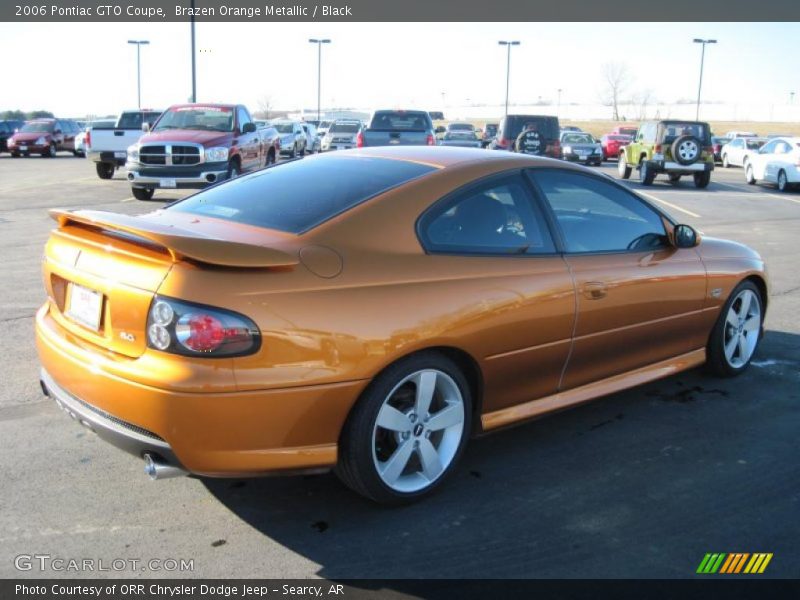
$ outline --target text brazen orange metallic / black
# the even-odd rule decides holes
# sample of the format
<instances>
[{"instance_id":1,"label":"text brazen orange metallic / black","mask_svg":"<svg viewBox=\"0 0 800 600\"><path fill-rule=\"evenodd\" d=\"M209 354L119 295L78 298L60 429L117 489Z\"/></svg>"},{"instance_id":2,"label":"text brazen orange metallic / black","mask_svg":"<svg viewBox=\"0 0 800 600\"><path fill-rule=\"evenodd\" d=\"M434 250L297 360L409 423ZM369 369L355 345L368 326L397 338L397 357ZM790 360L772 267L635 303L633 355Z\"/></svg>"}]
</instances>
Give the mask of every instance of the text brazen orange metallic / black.
<instances>
[{"instance_id":1,"label":"text brazen orange metallic / black","mask_svg":"<svg viewBox=\"0 0 800 600\"><path fill-rule=\"evenodd\" d=\"M739 244L700 236L612 179L575 165L511 153L437 147L389 147L340 152L291 161L213 187L140 218L95 211L52 211L58 223L47 244L43 269L47 300L35 319L43 389L74 417L112 443L145 458L148 471L154 478L189 473L207 476L241 476L335 467L345 484L378 502L410 502L430 492L452 471L470 435L535 417L708 362L717 375L735 375L747 367L762 332L768 292L764 265L757 253Z\"/></svg>"}]
</instances>

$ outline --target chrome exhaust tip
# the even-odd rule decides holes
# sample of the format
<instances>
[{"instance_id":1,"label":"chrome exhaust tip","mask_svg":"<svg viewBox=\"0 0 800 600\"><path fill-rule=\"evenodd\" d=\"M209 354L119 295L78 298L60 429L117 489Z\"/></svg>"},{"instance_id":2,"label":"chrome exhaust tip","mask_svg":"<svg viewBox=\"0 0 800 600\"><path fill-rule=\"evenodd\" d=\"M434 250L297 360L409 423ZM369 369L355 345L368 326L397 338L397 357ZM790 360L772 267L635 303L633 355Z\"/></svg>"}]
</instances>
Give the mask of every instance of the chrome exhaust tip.
<instances>
[{"instance_id":1,"label":"chrome exhaust tip","mask_svg":"<svg viewBox=\"0 0 800 600\"><path fill-rule=\"evenodd\" d=\"M155 458L150 454L144 454L144 460L145 464L144 469L146 475L152 480L158 480L184 476L188 475L188 472L183 469L164 462L157 458Z\"/></svg>"}]
</instances>

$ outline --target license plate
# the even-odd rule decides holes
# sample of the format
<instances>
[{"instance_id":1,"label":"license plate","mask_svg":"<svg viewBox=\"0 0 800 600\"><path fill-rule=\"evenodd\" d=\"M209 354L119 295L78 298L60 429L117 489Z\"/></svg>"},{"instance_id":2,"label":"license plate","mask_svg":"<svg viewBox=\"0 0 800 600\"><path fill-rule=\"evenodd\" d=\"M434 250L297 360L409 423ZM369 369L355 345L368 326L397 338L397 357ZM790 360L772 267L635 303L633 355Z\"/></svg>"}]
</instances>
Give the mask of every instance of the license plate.
<instances>
[{"instance_id":1,"label":"license plate","mask_svg":"<svg viewBox=\"0 0 800 600\"><path fill-rule=\"evenodd\" d=\"M21 151L24 152L28 151L28 147L24 145L23 145L19 147L20 152Z\"/></svg>"},{"instance_id":2,"label":"license plate","mask_svg":"<svg viewBox=\"0 0 800 600\"><path fill-rule=\"evenodd\" d=\"M396 139L392 139L388 142L391 144L399 144L400 142L401 141Z\"/></svg>"},{"instance_id":3,"label":"license plate","mask_svg":"<svg viewBox=\"0 0 800 600\"><path fill-rule=\"evenodd\" d=\"M126 158L127 155L126 152L122 151L118 151L113 153L115 158L119 158L121 159Z\"/></svg>"},{"instance_id":4,"label":"license plate","mask_svg":"<svg viewBox=\"0 0 800 600\"><path fill-rule=\"evenodd\" d=\"M72 283L69 288L67 307L65 314L72 319L84 326L95 331L99 330L102 310L102 306L103 294L76 284Z\"/></svg>"},{"instance_id":5,"label":"license plate","mask_svg":"<svg viewBox=\"0 0 800 600\"><path fill-rule=\"evenodd\" d=\"M176 180L173 178L161 178L159 181L159 186L162 188L176 188Z\"/></svg>"}]
</instances>

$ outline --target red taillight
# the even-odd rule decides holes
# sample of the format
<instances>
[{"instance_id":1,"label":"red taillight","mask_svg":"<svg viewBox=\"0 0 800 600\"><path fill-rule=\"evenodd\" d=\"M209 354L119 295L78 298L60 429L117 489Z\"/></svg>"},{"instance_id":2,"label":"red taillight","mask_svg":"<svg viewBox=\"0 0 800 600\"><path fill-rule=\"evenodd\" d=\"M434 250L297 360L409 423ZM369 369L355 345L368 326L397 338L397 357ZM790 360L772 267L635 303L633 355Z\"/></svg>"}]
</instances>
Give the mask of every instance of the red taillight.
<instances>
[{"instance_id":1,"label":"red taillight","mask_svg":"<svg viewBox=\"0 0 800 600\"><path fill-rule=\"evenodd\" d=\"M707 146L703 148L703 151L707 153L713 154L714 151L712 146Z\"/></svg>"},{"instance_id":2,"label":"red taillight","mask_svg":"<svg viewBox=\"0 0 800 600\"><path fill-rule=\"evenodd\" d=\"M360 148L365 146L364 145L364 139L363 132L359 131L356 137L356 147Z\"/></svg>"},{"instance_id":3,"label":"red taillight","mask_svg":"<svg viewBox=\"0 0 800 600\"><path fill-rule=\"evenodd\" d=\"M432 134L428 134L426 142L427 145L435 145L435 139L433 135Z\"/></svg>"},{"instance_id":4,"label":"red taillight","mask_svg":"<svg viewBox=\"0 0 800 600\"><path fill-rule=\"evenodd\" d=\"M659 153L658 154L662 153L662 145L660 144L656 144L655 147L655 153Z\"/></svg>"},{"instance_id":5,"label":"red taillight","mask_svg":"<svg viewBox=\"0 0 800 600\"><path fill-rule=\"evenodd\" d=\"M499 141L499 145L502 147L505 147L509 145L509 142L506 138L502 137L501 137Z\"/></svg>"},{"instance_id":6,"label":"red taillight","mask_svg":"<svg viewBox=\"0 0 800 600\"><path fill-rule=\"evenodd\" d=\"M245 316L226 310L189 303L158 295L154 300L148 316L147 331L148 346L161 351L191 356L201 356L214 357L247 355L256 352L260 346L260 332L254 323Z\"/></svg>"},{"instance_id":7,"label":"red taillight","mask_svg":"<svg viewBox=\"0 0 800 600\"><path fill-rule=\"evenodd\" d=\"M91 143L91 130L87 130L86 132L85 139L85 145L87 148L90 147Z\"/></svg>"}]
</instances>

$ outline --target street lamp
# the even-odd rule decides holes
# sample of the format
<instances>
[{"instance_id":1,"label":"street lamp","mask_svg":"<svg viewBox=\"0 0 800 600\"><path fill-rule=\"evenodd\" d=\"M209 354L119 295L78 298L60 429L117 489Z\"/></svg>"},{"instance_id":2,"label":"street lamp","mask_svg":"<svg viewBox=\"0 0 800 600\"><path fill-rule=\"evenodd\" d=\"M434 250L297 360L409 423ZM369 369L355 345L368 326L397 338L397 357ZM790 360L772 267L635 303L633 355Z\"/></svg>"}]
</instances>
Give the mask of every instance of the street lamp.
<instances>
[{"instance_id":1,"label":"street lamp","mask_svg":"<svg viewBox=\"0 0 800 600\"><path fill-rule=\"evenodd\" d=\"M697 100L696 115L696 120L699 120L699 114L701 93L704 62L705 44L716 44L718 40L710 39L702 39L696 38L692 41L695 43L698 43L702 45L701 57L700 72L698 90Z\"/></svg>"},{"instance_id":2,"label":"street lamp","mask_svg":"<svg viewBox=\"0 0 800 600\"><path fill-rule=\"evenodd\" d=\"M560 117L560 110L562 89L558 87L557 92L558 96L557 97L557 117Z\"/></svg>"},{"instance_id":3,"label":"street lamp","mask_svg":"<svg viewBox=\"0 0 800 600\"><path fill-rule=\"evenodd\" d=\"M140 49L142 45L149 45L149 41L145 40L128 40L128 44L136 45L137 51L137 88L138 108L141 109L141 81L140 58Z\"/></svg>"},{"instance_id":4,"label":"street lamp","mask_svg":"<svg viewBox=\"0 0 800 600\"><path fill-rule=\"evenodd\" d=\"M789 94L789 101L790 105L793 105L794 95L795 97L795 93L794 91L790 91Z\"/></svg>"},{"instance_id":5,"label":"street lamp","mask_svg":"<svg viewBox=\"0 0 800 600\"><path fill-rule=\"evenodd\" d=\"M508 110L509 91L510 71L510 55L511 47L520 45L520 41L502 41L502 40L497 43L503 46L507 46L507 83L506 87L505 110L505 115L507 118Z\"/></svg>"},{"instance_id":6,"label":"street lamp","mask_svg":"<svg viewBox=\"0 0 800 600\"><path fill-rule=\"evenodd\" d=\"M309 42L317 44L318 48L318 102L317 121L320 122L321 120L321 50L322 44L327 44L331 43L331 39L309 39Z\"/></svg>"}]
</instances>

